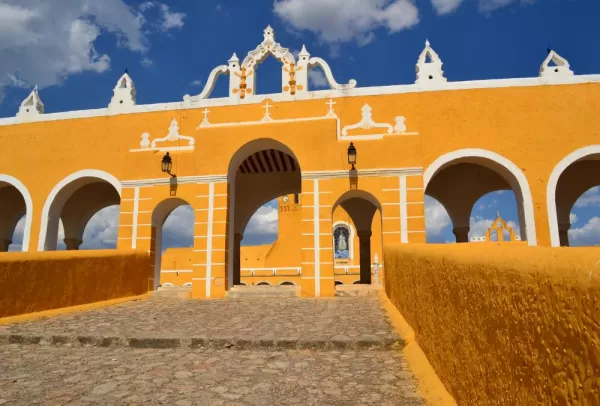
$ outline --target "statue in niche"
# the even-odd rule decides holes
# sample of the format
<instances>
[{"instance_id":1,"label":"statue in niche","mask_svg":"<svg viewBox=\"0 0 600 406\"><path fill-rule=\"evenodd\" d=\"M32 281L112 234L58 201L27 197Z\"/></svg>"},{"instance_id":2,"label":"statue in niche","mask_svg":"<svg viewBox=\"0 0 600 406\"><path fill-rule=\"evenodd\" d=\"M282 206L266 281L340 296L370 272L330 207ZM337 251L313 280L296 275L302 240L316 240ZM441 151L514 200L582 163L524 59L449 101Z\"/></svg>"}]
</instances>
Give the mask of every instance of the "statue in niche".
<instances>
[{"instance_id":1,"label":"statue in niche","mask_svg":"<svg viewBox=\"0 0 600 406\"><path fill-rule=\"evenodd\" d=\"M349 243L349 239L350 233L347 227L342 226L336 228L334 232L334 255L335 259L350 259Z\"/></svg>"}]
</instances>

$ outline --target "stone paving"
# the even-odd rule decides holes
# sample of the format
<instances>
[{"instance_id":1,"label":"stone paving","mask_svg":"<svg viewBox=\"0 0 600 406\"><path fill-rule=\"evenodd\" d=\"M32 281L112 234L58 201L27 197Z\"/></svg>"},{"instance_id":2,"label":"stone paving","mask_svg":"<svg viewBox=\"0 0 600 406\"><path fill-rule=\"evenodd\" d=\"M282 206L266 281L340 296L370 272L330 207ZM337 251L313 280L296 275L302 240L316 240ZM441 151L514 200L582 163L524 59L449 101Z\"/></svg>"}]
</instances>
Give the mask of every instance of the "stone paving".
<instances>
[{"instance_id":1,"label":"stone paving","mask_svg":"<svg viewBox=\"0 0 600 406\"><path fill-rule=\"evenodd\" d=\"M124 346L162 348L187 347L253 348L278 346L282 348L352 348L375 347L387 348L401 344L401 340L391 327L377 297L349 297L328 299L274 298L200 301L194 300L152 301L142 300L90 311L76 313L11 325L0 325L0 342L20 343L25 342L47 342L61 344L92 344L102 346Z\"/></svg>"},{"instance_id":2,"label":"stone paving","mask_svg":"<svg viewBox=\"0 0 600 406\"><path fill-rule=\"evenodd\" d=\"M0 405L119 405L124 404L181 405L423 405L423 401L417 394L415 380L400 352L394 348L403 344L391 327L377 297L322 299L280 299L195 301L137 301L90 311L70 314L0 327ZM111 338L108 342L81 339L82 337ZM195 337L197 345L190 345Z\"/></svg>"}]
</instances>

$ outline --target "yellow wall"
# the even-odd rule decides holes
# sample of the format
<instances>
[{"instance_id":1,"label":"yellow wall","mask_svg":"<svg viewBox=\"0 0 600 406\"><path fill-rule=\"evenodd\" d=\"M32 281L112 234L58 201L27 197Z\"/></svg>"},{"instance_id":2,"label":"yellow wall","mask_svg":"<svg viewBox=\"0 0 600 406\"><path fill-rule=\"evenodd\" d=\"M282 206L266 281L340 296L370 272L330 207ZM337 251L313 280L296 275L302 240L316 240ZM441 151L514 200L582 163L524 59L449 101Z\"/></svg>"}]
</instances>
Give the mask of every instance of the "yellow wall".
<instances>
[{"instance_id":1,"label":"yellow wall","mask_svg":"<svg viewBox=\"0 0 600 406\"><path fill-rule=\"evenodd\" d=\"M152 287L151 279L152 275L151 258L146 252L125 250L121 251L69 251L41 253L0 253L0 317L5 317L83 304L144 294Z\"/></svg>"},{"instance_id":2,"label":"yellow wall","mask_svg":"<svg viewBox=\"0 0 600 406\"><path fill-rule=\"evenodd\" d=\"M494 244L476 244L428 245L412 244L398 247L387 247L385 254L386 273L385 288L388 296L413 328L418 342L440 378L459 404L518 404L522 405L545 404L600 404L600 263L600 248L552 248Z\"/></svg>"}]
</instances>

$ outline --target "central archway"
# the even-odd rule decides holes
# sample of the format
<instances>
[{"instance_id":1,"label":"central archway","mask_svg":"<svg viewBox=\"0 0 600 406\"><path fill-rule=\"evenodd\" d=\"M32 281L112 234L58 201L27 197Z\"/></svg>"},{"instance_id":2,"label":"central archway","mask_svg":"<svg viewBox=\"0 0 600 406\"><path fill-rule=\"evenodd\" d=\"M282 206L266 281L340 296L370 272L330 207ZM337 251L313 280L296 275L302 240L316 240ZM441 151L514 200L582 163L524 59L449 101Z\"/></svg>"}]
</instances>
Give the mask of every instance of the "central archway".
<instances>
[{"instance_id":1,"label":"central archway","mask_svg":"<svg viewBox=\"0 0 600 406\"><path fill-rule=\"evenodd\" d=\"M244 145L235 153L230 162L228 173L229 203L228 201L229 222L227 234L228 242L227 264L228 270L228 289L235 285L240 285L240 247L244 231L250 219L256 210L273 199L288 194L300 194L302 185L300 164L296 156L289 147L278 141L272 139L264 138L251 141Z\"/></svg>"},{"instance_id":2,"label":"central archway","mask_svg":"<svg viewBox=\"0 0 600 406\"><path fill-rule=\"evenodd\" d=\"M341 195L332 207L331 216L333 217L336 210L340 206L347 212L350 217L358 235L359 249L359 258L360 280L355 283L366 284L372 284L372 279L371 244L373 233L373 223L377 210L380 214L379 221L381 221L382 206L376 197L370 193L363 190L350 190ZM334 233L334 239L333 260L335 263L336 242ZM349 238L352 233L352 228L348 224L349 230ZM377 240L381 241L381 237Z\"/></svg>"}]
</instances>

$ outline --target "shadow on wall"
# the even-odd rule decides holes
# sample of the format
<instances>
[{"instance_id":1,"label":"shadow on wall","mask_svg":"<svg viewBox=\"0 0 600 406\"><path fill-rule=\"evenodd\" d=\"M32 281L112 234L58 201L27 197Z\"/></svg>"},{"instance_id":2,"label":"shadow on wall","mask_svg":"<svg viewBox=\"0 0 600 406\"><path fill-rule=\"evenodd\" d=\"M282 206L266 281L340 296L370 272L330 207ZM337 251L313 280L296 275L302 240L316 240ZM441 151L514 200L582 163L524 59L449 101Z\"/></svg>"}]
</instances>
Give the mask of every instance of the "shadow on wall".
<instances>
[{"instance_id":1,"label":"shadow on wall","mask_svg":"<svg viewBox=\"0 0 600 406\"><path fill-rule=\"evenodd\" d=\"M417 341L443 383L459 404L587 404L599 403L600 381L600 248L573 248L569 249L492 244L476 244L430 245L412 244L399 247L388 247L385 252L385 287L387 295L413 328Z\"/></svg>"}]
</instances>

